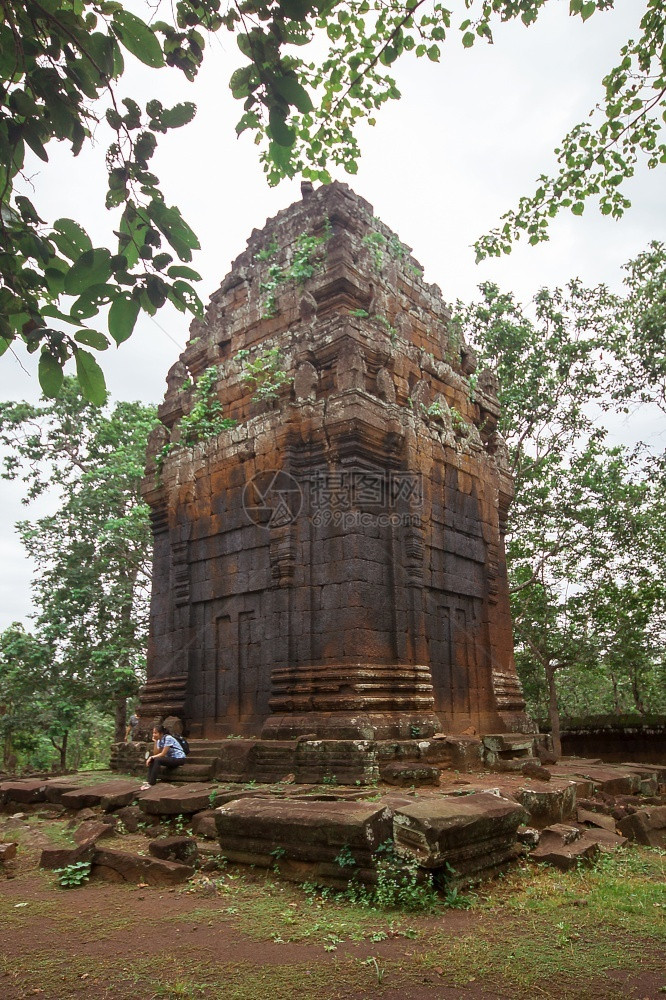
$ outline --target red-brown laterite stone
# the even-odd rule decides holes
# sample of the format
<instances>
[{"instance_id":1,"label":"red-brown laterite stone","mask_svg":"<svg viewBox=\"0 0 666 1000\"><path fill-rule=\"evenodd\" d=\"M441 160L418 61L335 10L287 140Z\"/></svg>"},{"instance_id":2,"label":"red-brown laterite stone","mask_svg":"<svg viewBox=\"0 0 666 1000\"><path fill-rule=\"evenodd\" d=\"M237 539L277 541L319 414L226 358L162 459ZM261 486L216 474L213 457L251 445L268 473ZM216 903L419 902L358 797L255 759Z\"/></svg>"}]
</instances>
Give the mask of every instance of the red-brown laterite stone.
<instances>
[{"instance_id":1,"label":"red-brown laterite stone","mask_svg":"<svg viewBox=\"0 0 666 1000\"><path fill-rule=\"evenodd\" d=\"M475 355L457 336L438 287L425 283L408 249L345 184L335 183L311 192L256 231L211 300L203 320L194 320L186 349L170 371L158 429L151 436L143 494L150 507L154 536L154 564L148 673L139 711L145 733L155 717L180 716L190 737L211 739L238 734L285 742L304 735L336 741L412 739L435 733L531 731L514 663L504 548L504 525L513 490L505 443L498 431L497 384L490 372L475 373ZM210 365L218 368L217 392L225 414L238 425L191 448L179 446L181 418L193 407L193 383ZM236 355L243 349L253 359L275 346L281 350L280 368L289 376L274 401L255 402ZM288 275L305 236L323 238L309 256L315 272L302 283ZM266 316L270 280L276 285L274 315ZM175 444L158 472L156 457L168 442Z\"/></svg>"}]
</instances>

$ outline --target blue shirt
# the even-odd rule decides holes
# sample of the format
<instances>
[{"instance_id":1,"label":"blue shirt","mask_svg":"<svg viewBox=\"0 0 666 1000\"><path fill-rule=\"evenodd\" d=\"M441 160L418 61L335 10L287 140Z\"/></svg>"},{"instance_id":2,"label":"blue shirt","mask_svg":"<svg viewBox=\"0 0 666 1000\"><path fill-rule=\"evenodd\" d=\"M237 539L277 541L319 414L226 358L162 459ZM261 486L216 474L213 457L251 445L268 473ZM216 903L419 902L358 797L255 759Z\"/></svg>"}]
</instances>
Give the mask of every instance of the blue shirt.
<instances>
[{"instance_id":1,"label":"blue shirt","mask_svg":"<svg viewBox=\"0 0 666 1000\"><path fill-rule=\"evenodd\" d=\"M157 740L157 746L161 751L165 746L168 747L166 756L172 759L179 759L187 757L177 740L172 735L166 735Z\"/></svg>"}]
</instances>

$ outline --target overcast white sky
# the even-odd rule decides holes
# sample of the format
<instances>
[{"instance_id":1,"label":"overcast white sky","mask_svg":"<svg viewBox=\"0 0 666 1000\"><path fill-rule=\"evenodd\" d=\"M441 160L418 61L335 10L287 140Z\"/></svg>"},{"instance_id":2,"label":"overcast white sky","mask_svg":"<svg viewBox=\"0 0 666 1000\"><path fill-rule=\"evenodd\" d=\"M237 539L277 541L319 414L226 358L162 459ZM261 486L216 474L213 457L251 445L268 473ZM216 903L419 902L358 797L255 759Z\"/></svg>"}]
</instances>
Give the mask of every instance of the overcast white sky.
<instances>
[{"instance_id":1,"label":"overcast white sky","mask_svg":"<svg viewBox=\"0 0 666 1000\"><path fill-rule=\"evenodd\" d=\"M413 59L397 65L395 74L403 97L380 111L377 126L361 132L363 155L357 177L338 175L375 206L375 212L411 246L425 270L425 278L440 285L447 300L470 299L481 281L491 279L528 301L540 286L562 284L574 276L619 288L622 277L621 265L656 239L665 239L666 199L663 171L641 171L630 187L633 207L619 223L603 217L589 204L582 218L564 216L553 223L550 242L534 249L520 243L510 256L476 265L471 243L532 188L535 178L554 164L553 149L567 129L585 116L600 94L600 81L629 35L635 36L642 5L632 0L617 0L614 12L595 15L585 23L568 17L568 0L553 0L536 27L499 26L494 46L479 44L465 52L453 31L440 65ZM153 163L168 201L176 203L199 236L202 248L194 263L204 278L199 292L204 301L216 289L254 228L301 196L297 180L269 190L250 137L235 138L234 127L242 108L230 95L227 78L240 61L234 39L221 32L212 42L197 82L189 85L177 71L148 71L128 55L123 92L141 102L156 96L166 105L182 100L195 100L199 111L193 124L162 137ZM166 372L186 343L189 319L164 308L155 319L141 318L131 340L101 356L112 397L157 402L164 396ZM35 163L33 200L44 219L70 216L84 223L96 246L105 244L114 219L103 207L105 134L100 133L98 147L73 161L64 148L53 156L50 166ZM48 511L49 499L27 509L21 506L22 486L0 482L0 629L30 612L30 568L12 528L16 519ZM38 398L35 359L21 354L21 365L8 353L0 360L0 399ZM619 440L647 439L663 447L666 427L651 418L630 424L619 418L609 421ZM462 1L449 5L461 12Z\"/></svg>"}]
</instances>

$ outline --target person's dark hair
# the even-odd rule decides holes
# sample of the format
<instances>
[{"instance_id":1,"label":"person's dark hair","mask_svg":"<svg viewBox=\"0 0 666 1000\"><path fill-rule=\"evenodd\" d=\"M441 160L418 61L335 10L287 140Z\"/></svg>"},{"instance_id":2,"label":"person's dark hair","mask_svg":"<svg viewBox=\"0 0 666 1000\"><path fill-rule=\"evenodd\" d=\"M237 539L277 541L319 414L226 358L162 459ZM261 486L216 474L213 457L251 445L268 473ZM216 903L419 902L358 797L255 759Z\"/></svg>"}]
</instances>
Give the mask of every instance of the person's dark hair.
<instances>
[{"instance_id":1,"label":"person's dark hair","mask_svg":"<svg viewBox=\"0 0 666 1000\"><path fill-rule=\"evenodd\" d=\"M166 731L165 727L161 724L156 724L153 726L153 730L158 732L161 735L165 735Z\"/></svg>"}]
</instances>

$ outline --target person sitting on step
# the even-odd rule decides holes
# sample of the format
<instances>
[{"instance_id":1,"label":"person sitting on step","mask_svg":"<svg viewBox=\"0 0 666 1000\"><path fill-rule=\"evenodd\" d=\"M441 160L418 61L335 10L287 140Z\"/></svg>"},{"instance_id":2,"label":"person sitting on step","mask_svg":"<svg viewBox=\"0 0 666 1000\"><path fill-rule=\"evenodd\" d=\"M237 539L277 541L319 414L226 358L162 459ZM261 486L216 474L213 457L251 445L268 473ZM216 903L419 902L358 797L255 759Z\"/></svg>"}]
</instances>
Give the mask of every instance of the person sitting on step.
<instances>
[{"instance_id":1,"label":"person sitting on step","mask_svg":"<svg viewBox=\"0 0 666 1000\"><path fill-rule=\"evenodd\" d=\"M155 753L147 757L148 774L147 780L142 786L141 790L145 790L155 784L157 780L162 767L172 770L186 763L186 755L177 739L166 732L164 725L155 725L152 735L155 746Z\"/></svg>"}]
</instances>

